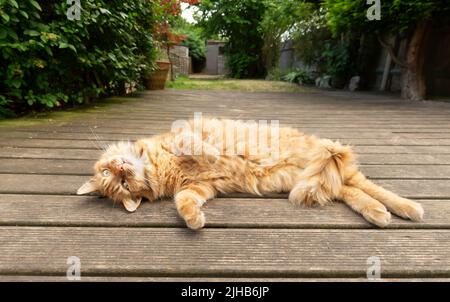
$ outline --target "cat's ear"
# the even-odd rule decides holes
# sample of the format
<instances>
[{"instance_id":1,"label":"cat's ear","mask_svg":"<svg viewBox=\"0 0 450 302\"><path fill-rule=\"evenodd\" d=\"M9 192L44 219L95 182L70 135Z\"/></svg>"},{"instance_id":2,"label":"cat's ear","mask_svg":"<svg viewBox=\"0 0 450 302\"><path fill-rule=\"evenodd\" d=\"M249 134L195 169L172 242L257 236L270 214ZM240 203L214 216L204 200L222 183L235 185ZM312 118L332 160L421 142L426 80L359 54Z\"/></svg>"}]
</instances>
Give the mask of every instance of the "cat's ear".
<instances>
[{"instance_id":1,"label":"cat's ear","mask_svg":"<svg viewBox=\"0 0 450 302\"><path fill-rule=\"evenodd\" d=\"M92 178L81 186L77 191L77 195L81 195L88 194L94 192L95 192L98 190L97 186L96 181Z\"/></svg>"},{"instance_id":2,"label":"cat's ear","mask_svg":"<svg viewBox=\"0 0 450 302\"><path fill-rule=\"evenodd\" d=\"M133 199L127 199L123 200L123 204L127 211L132 212L136 211L136 210L140 205L142 198L140 197Z\"/></svg>"}]
</instances>

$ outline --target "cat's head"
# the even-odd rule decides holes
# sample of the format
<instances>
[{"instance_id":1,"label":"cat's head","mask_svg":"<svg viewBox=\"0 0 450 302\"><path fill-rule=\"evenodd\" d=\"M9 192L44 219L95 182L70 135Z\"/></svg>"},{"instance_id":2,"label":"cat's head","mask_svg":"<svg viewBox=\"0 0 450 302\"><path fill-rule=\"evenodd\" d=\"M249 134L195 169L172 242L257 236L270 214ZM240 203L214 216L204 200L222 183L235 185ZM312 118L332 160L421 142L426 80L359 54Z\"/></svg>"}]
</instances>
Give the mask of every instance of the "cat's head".
<instances>
[{"instance_id":1,"label":"cat's head","mask_svg":"<svg viewBox=\"0 0 450 302\"><path fill-rule=\"evenodd\" d=\"M120 142L110 146L94 165L94 176L80 187L77 192L78 195L88 194L93 192L97 192L104 196L106 196L117 202L122 202L125 208L131 212L135 211L140 205L142 198L142 194L147 187L144 168L146 160L146 156L142 149L138 148L135 144L127 142Z\"/></svg>"}]
</instances>

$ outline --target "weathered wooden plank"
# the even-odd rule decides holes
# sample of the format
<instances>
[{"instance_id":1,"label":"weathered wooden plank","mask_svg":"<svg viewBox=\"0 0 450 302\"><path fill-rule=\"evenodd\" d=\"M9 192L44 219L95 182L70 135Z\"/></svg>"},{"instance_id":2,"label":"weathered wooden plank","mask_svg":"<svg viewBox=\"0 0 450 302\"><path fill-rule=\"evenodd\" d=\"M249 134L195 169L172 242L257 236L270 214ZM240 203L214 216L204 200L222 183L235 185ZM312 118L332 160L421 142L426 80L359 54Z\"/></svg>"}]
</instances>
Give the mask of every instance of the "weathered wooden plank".
<instances>
[{"instance_id":1,"label":"weathered wooden plank","mask_svg":"<svg viewBox=\"0 0 450 302\"><path fill-rule=\"evenodd\" d=\"M338 134L342 133L349 137L353 137L349 134L353 133L357 135L356 137L376 137L378 133L419 134L423 135L431 133L436 133L441 135L437 138L448 138L448 132L450 127L446 128L438 125L410 125L406 126L400 123L391 125L378 125L372 126L367 124L353 125L342 124L338 127L340 131L336 132L336 126L324 124L314 125L307 125L283 123L282 126L290 126L295 127L304 132L310 134L317 133L327 137L330 134ZM145 133L162 132L170 130L171 123L166 122L140 123L129 121L122 126L118 124L109 122L89 121L73 121L62 124L55 124L50 127L46 126L34 127L28 127L12 128L9 126L0 126L0 132L7 132L11 130L25 132L55 132L53 131L75 133L73 132L86 133L105 133L117 131L122 131L125 133L143 132ZM373 133L375 136L368 136Z\"/></svg>"},{"instance_id":2,"label":"weathered wooden plank","mask_svg":"<svg viewBox=\"0 0 450 302\"><path fill-rule=\"evenodd\" d=\"M82 149L56 149L34 148L22 148L4 147L0 147L0 157L7 158L30 158L53 159L81 159L94 160L98 159L101 154L102 150Z\"/></svg>"},{"instance_id":3,"label":"weathered wooden plank","mask_svg":"<svg viewBox=\"0 0 450 302\"><path fill-rule=\"evenodd\" d=\"M435 179L444 178L450 178L450 166L442 165L376 165L361 165L360 168L363 173L370 178L409 178L407 179L415 178L419 179L424 178L430 179L437 178Z\"/></svg>"},{"instance_id":4,"label":"weathered wooden plank","mask_svg":"<svg viewBox=\"0 0 450 302\"><path fill-rule=\"evenodd\" d=\"M93 168L95 161L94 159L90 160L75 160L53 159L31 159L9 158L0 158L0 173L23 174L52 174L75 175L85 175L92 174Z\"/></svg>"},{"instance_id":5,"label":"weathered wooden plank","mask_svg":"<svg viewBox=\"0 0 450 302\"><path fill-rule=\"evenodd\" d=\"M7 132L1 132L0 136L3 140L11 138L34 139L60 139L79 140L83 141L90 140L95 140L98 138L91 133L75 133L43 132L32 132L12 131ZM98 139L103 140L136 140L149 135L145 134L108 134L106 133L101 135Z\"/></svg>"},{"instance_id":6,"label":"weathered wooden plank","mask_svg":"<svg viewBox=\"0 0 450 302\"><path fill-rule=\"evenodd\" d=\"M339 126L339 131L333 128L309 128L302 129L305 134L314 134L320 137L332 139L344 139L348 138L355 139L376 139L380 138L389 139L396 137L428 139L450 139L449 129L432 129L424 130L420 129L413 132L406 132L412 130L408 128L404 130L400 129L386 128L369 128L362 125L356 129L347 129ZM60 126L54 125L50 128L46 127L32 128L28 127L24 128L14 128L14 131L28 132L32 132L87 133L90 135L93 133L100 136L104 133L139 134L148 135L159 130L162 132L169 131L169 128L155 129L154 125L137 127L130 127L126 125L122 127L118 125L90 126L81 126L78 124L72 124L67 126ZM15 141L20 139L11 139Z\"/></svg>"},{"instance_id":7,"label":"weathered wooden plank","mask_svg":"<svg viewBox=\"0 0 450 302\"><path fill-rule=\"evenodd\" d=\"M0 184L0 193L49 194L75 194L76 190L87 180L87 176L61 175L44 175L22 174L0 174L1 183ZM378 179L373 181L386 188L406 197L415 198L443 198L450 197L450 179L436 179L432 180L416 179Z\"/></svg>"},{"instance_id":8,"label":"weathered wooden plank","mask_svg":"<svg viewBox=\"0 0 450 302\"><path fill-rule=\"evenodd\" d=\"M114 123L90 123L83 127L78 124L78 128L68 127L69 128L57 127L46 131L45 128L37 129L16 130L10 129L0 129L0 138L37 138L76 139L84 139L92 137L93 133L98 134L104 139L123 139L124 137L146 136L170 131L171 127L171 122L166 125L148 123L143 127L141 123L136 124L125 120L114 120ZM336 128L341 129L343 133L346 133L346 137L353 138L358 138L358 133L364 132L384 133L393 133L400 138L402 133L409 131L416 133L449 133L450 129L437 124L429 125L418 125L415 127L408 125L398 125L379 126L375 125L368 127L367 124L353 125L348 124L344 125L339 123L335 124L322 124L290 125L307 134L317 134L323 137L328 137L332 134L336 133ZM354 131L354 136L350 136L351 132ZM126 127L120 127L120 125L126 125Z\"/></svg>"},{"instance_id":9,"label":"weathered wooden plank","mask_svg":"<svg viewBox=\"0 0 450 302\"><path fill-rule=\"evenodd\" d=\"M144 202L137 212L131 214L125 211L121 204L114 204L109 199L92 196L17 195L0 194L0 225L25 226L89 226L122 227L185 227L184 221L180 218L172 201L168 200L153 202ZM292 205L286 199L230 198L219 198L208 202L203 208L207 219L206 227L261 228L367 228L373 227L360 216L341 203L337 202L321 208L305 208ZM401 219L394 216L388 228L450 228L450 199L445 200L418 200L423 206L425 210L425 220L421 222L413 222Z\"/></svg>"},{"instance_id":10,"label":"weathered wooden plank","mask_svg":"<svg viewBox=\"0 0 450 302\"><path fill-rule=\"evenodd\" d=\"M388 164L417 164L421 165L428 164L433 164L437 165L442 164L448 165L450 161L450 154L398 154L393 153L377 154L375 153L371 154L367 153L363 153L358 156L360 164L381 164L379 165Z\"/></svg>"},{"instance_id":11,"label":"weathered wooden plank","mask_svg":"<svg viewBox=\"0 0 450 302\"><path fill-rule=\"evenodd\" d=\"M357 151L364 150L374 153L385 153L389 152L398 153L450 153L450 139L404 139L392 137L384 139L352 139L348 138L336 139L342 143L353 145ZM10 138L0 141L0 147L45 148L61 148L84 149L100 149L111 143L121 140L133 141L137 138L149 137L151 135L133 135L133 138L123 138L127 136L122 136L122 139L112 139L109 134L108 137L87 135L85 138L76 138L72 139L68 138L55 139L45 138ZM64 137L68 133L63 133ZM52 133L47 136L51 137Z\"/></svg>"},{"instance_id":12,"label":"weathered wooden plank","mask_svg":"<svg viewBox=\"0 0 450 302\"><path fill-rule=\"evenodd\" d=\"M237 113L231 114L228 112L215 109L209 112L201 111L205 117L225 118L247 120L256 120L261 119L278 120L282 126L303 127L315 125L321 126L341 124L345 127L360 125L367 128L376 128L375 125L384 128L388 128L392 127L404 129L417 129L421 126L425 126L437 128L439 126L448 128L450 125L448 117L437 117L432 115L424 117L407 117L397 118L393 117L375 118L368 116L363 116L359 118L355 118L351 116L335 117L337 116L327 117L320 113L316 116L310 111L311 117L290 117L285 113L281 113L268 115L257 112L245 112L241 110ZM157 110L143 114L136 114L129 111L113 114L109 110L105 112L87 113L83 113L83 119L66 120L50 122L47 122L46 125L66 127L66 130L71 130L67 127L76 121L78 127L84 125L86 130L97 125L101 125L107 127L117 127L117 124L112 121L116 120L122 122L126 122L125 127L131 128L131 126L144 127L153 126L170 128L171 123L179 119L192 119L194 116L193 111L184 112L180 114L175 112L161 112ZM0 124L0 129L7 129L7 127L3 128ZM381 116L385 113L379 113Z\"/></svg>"},{"instance_id":13,"label":"weathered wooden plank","mask_svg":"<svg viewBox=\"0 0 450 302\"><path fill-rule=\"evenodd\" d=\"M367 263L368 258L375 256L380 258L383 277L439 277L448 278L450 274L450 230L313 230L281 229L205 229L198 232L177 228L137 228L41 227L0 227L0 251L2 258L0 265L0 274L31 275L65 275L67 268L66 260L70 256L78 256L82 264L82 273L86 276L106 275L115 276L169 276L264 277L317 277L321 276L348 277L365 277L368 268Z\"/></svg>"},{"instance_id":14,"label":"weathered wooden plank","mask_svg":"<svg viewBox=\"0 0 450 302\"><path fill-rule=\"evenodd\" d=\"M360 145L361 146L354 146L354 151L358 154L370 154L368 153L375 154L416 154L419 160L423 154L445 154L450 153L450 147L448 146L404 146L391 146L387 145L383 146L376 146L372 145L368 146L364 146Z\"/></svg>"},{"instance_id":15,"label":"weathered wooden plank","mask_svg":"<svg viewBox=\"0 0 450 302\"><path fill-rule=\"evenodd\" d=\"M0 158L0 173L17 174L49 174L72 175L89 175L93 172L94 159L88 160L43 159L31 159L9 158ZM437 179L450 178L450 162L449 165L361 165L360 167L364 174L371 178L418 178Z\"/></svg>"},{"instance_id":16,"label":"weathered wooden plank","mask_svg":"<svg viewBox=\"0 0 450 302\"><path fill-rule=\"evenodd\" d=\"M373 147L361 146L355 148L360 163L363 164L450 164L450 154L441 153L425 152L421 146L416 152L402 153L398 148L394 149L388 149L393 147L385 147L379 148ZM81 159L92 160L98 159L103 150L89 149L62 149L33 148L0 147L0 158L27 158L50 159ZM408 147L408 149L418 148L418 146Z\"/></svg>"}]
</instances>

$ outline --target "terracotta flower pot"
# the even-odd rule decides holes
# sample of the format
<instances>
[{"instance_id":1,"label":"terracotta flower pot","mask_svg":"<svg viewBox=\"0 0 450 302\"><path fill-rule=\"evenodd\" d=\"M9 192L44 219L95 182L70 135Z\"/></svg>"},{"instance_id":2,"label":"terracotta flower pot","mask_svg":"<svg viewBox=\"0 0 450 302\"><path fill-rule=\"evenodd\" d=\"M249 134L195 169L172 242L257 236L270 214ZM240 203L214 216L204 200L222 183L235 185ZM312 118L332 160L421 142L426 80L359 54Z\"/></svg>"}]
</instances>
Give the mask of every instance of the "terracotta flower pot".
<instances>
[{"instance_id":1,"label":"terracotta flower pot","mask_svg":"<svg viewBox=\"0 0 450 302\"><path fill-rule=\"evenodd\" d=\"M145 83L146 89L151 90L159 90L164 89L167 78L170 70L170 66L171 64L170 62L162 61L157 61L158 69L153 72L145 81Z\"/></svg>"}]
</instances>

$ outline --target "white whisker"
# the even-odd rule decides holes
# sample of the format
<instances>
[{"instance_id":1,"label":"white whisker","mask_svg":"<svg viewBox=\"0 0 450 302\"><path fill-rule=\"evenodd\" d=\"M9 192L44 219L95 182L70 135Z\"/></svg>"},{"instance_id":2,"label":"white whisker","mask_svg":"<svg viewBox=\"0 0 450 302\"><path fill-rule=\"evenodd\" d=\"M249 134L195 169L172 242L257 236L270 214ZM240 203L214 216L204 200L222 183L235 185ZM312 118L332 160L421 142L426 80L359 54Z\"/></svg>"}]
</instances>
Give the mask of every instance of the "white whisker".
<instances>
[{"instance_id":1,"label":"white whisker","mask_svg":"<svg viewBox=\"0 0 450 302\"><path fill-rule=\"evenodd\" d=\"M101 141L99 136L95 133L91 127L89 127L90 130L94 138L94 139L98 146L97 147L101 150L106 151L106 147L105 146Z\"/></svg>"}]
</instances>

